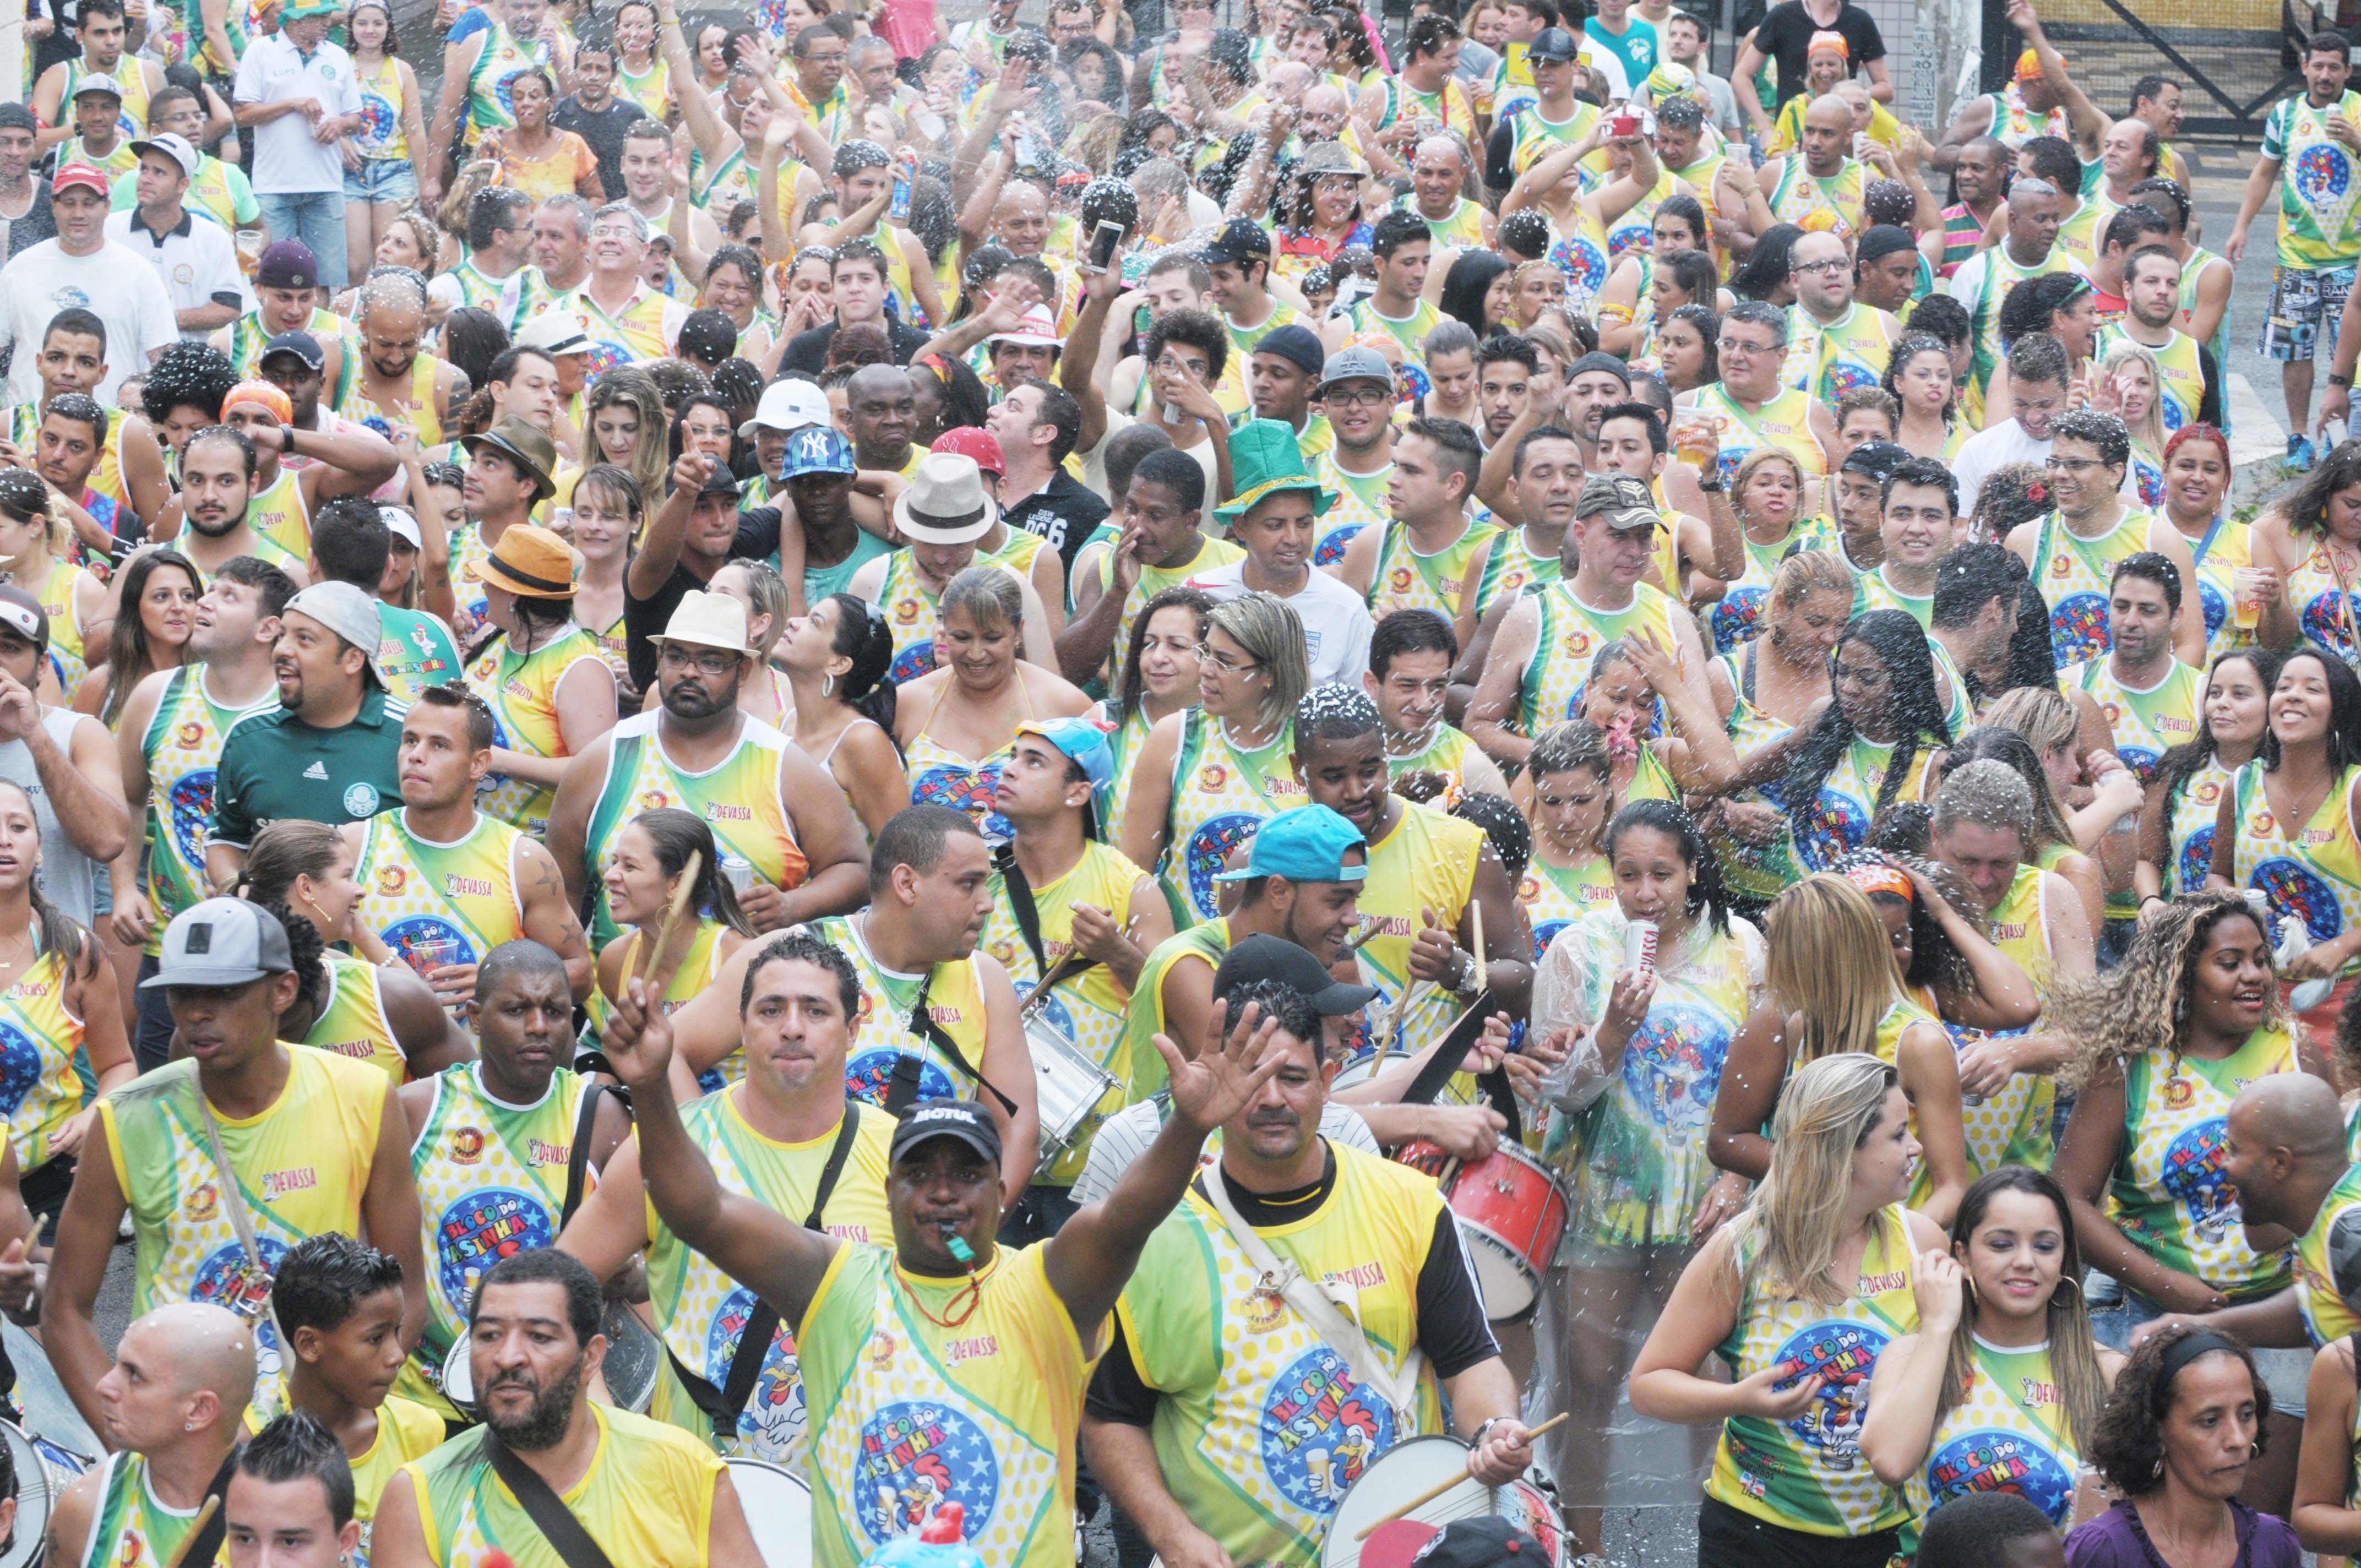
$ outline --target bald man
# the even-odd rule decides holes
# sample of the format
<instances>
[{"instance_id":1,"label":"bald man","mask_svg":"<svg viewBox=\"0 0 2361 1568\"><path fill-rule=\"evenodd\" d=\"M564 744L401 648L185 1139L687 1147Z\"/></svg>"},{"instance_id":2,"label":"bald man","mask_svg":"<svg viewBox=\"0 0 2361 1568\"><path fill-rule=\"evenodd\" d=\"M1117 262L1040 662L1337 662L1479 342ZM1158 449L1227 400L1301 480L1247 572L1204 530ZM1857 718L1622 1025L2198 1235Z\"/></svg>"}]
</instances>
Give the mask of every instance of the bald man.
<instances>
[{"instance_id":1,"label":"bald man","mask_svg":"<svg viewBox=\"0 0 2361 1568\"><path fill-rule=\"evenodd\" d=\"M2361 1168L2351 1164L2344 1114L2334 1088L2308 1072L2267 1075L2248 1085L2234 1102L2227 1118L2224 1168L2236 1191L2250 1245L2261 1250L2296 1237L2297 1270L2293 1286L2272 1296L2188 1320L2236 1335L2253 1347L2321 1346L2361 1331ZM2171 1317L2145 1326L2151 1332Z\"/></svg>"},{"instance_id":2,"label":"bald man","mask_svg":"<svg viewBox=\"0 0 2361 1568\"><path fill-rule=\"evenodd\" d=\"M1773 223L1805 223L1814 213L1833 212L1839 221L1838 235L1848 241L1864 226L1862 198L1871 172L1861 161L1850 156L1855 125L1852 108L1844 99L1830 93L1814 100L1805 114L1798 151L1767 160L1759 170L1757 182L1763 207L1748 203L1758 234Z\"/></svg>"},{"instance_id":3,"label":"bald man","mask_svg":"<svg viewBox=\"0 0 2361 1568\"><path fill-rule=\"evenodd\" d=\"M62 1563L96 1563L116 1568L150 1568L176 1558L206 1497L225 1490L256 1376L256 1345L245 1322L230 1311L210 1304L181 1302L158 1308L129 1324L119 1342L114 1365L97 1384L101 1436L112 1452L104 1464L75 1479L63 1493L49 1521L48 1561ZM184 1558L191 1568L214 1562L224 1533L218 1510Z\"/></svg>"},{"instance_id":4,"label":"bald man","mask_svg":"<svg viewBox=\"0 0 2361 1568\"><path fill-rule=\"evenodd\" d=\"M357 312L360 350L354 378L333 403L335 413L387 434L404 430L412 431L421 449L442 443L453 392L465 377L458 368L420 350L427 322L425 301L416 287L401 278L379 278L363 285Z\"/></svg>"}]
</instances>

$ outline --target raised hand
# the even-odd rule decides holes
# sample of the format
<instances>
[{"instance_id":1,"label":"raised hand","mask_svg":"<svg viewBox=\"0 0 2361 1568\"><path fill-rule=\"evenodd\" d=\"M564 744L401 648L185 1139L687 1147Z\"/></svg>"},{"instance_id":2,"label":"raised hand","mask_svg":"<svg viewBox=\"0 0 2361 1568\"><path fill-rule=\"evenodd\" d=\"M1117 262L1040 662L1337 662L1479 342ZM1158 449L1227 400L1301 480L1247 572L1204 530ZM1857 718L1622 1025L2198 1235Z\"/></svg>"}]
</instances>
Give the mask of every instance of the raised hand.
<instances>
[{"instance_id":1,"label":"raised hand","mask_svg":"<svg viewBox=\"0 0 2361 1568\"><path fill-rule=\"evenodd\" d=\"M1160 1034L1154 1037L1158 1050L1166 1058L1174 1117L1202 1136L1240 1113L1288 1058L1268 1048L1279 1027L1275 1017L1264 1017L1258 1005L1249 1003L1224 1033L1220 1012L1206 1025L1205 1037L1194 1060L1185 1059L1170 1039Z\"/></svg>"}]
</instances>

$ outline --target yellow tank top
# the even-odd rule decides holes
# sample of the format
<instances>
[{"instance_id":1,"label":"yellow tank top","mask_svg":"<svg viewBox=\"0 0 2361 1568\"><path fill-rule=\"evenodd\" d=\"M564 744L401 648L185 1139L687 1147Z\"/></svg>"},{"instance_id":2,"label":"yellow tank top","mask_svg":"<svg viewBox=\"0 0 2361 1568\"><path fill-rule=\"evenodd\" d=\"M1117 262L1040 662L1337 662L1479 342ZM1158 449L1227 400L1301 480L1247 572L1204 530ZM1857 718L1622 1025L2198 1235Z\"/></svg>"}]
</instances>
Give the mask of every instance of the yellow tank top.
<instances>
[{"instance_id":1,"label":"yellow tank top","mask_svg":"<svg viewBox=\"0 0 2361 1568\"><path fill-rule=\"evenodd\" d=\"M1356 950L1360 981L1378 990L1365 1016L1382 1021L1410 980L1409 953L1423 923L1422 911L1432 908L1446 928L1455 930L1473 894L1476 870L1485 839L1482 828L1422 804L1401 801L1397 823L1368 849L1367 874L1360 892L1360 909L1365 921L1375 921L1378 931ZM1391 1047L1395 1053L1414 1052L1442 1035L1462 1010L1456 996L1430 987L1404 1013ZM1356 1032L1356 1055L1367 1055L1377 1047L1373 1029L1364 1025ZM1456 1074L1454 1087L1472 1095L1474 1083Z\"/></svg>"},{"instance_id":2,"label":"yellow tank top","mask_svg":"<svg viewBox=\"0 0 2361 1568\"><path fill-rule=\"evenodd\" d=\"M438 961L459 964L479 963L495 947L524 935L516 867L522 833L479 811L467 835L448 844L420 838L406 827L406 811L395 809L368 819L355 874L364 889L358 915L403 961L423 970L438 962L421 944L440 941L455 944L453 955Z\"/></svg>"},{"instance_id":3,"label":"yellow tank top","mask_svg":"<svg viewBox=\"0 0 2361 1568\"><path fill-rule=\"evenodd\" d=\"M5 1115L20 1171L28 1172L49 1163L53 1137L86 1105L95 1087L82 1047L84 1025L66 1004L66 956L53 950L40 953L0 996L0 1115ZM38 937L36 928L28 930L28 940Z\"/></svg>"},{"instance_id":4,"label":"yellow tank top","mask_svg":"<svg viewBox=\"0 0 2361 1568\"><path fill-rule=\"evenodd\" d=\"M405 98L396 60L389 56L367 71L356 62L355 76L360 91L360 126L352 138L363 159L409 161L411 155L403 122Z\"/></svg>"},{"instance_id":5,"label":"yellow tank top","mask_svg":"<svg viewBox=\"0 0 2361 1568\"><path fill-rule=\"evenodd\" d=\"M491 707L495 721L494 745L539 758L567 757L556 704L557 688L578 663L587 660L605 664L598 649L589 636L569 622L544 643L520 655L505 636L488 646L467 668L467 685ZM477 787L477 806L487 814L536 837L545 833L555 788L489 772Z\"/></svg>"},{"instance_id":6,"label":"yellow tank top","mask_svg":"<svg viewBox=\"0 0 2361 1568\"><path fill-rule=\"evenodd\" d=\"M1422 554L1411 544L1407 526L1390 521L1384 526L1368 596L1369 613L1374 620L1400 609L1425 609L1455 623L1475 556L1501 532L1491 524L1469 523L1451 543L1433 554Z\"/></svg>"},{"instance_id":7,"label":"yellow tank top","mask_svg":"<svg viewBox=\"0 0 2361 1568\"><path fill-rule=\"evenodd\" d=\"M1725 484L1731 481L1744 455L1764 444L1784 449L1796 458L1807 477L1828 473L1827 456L1810 425L1811 395L1797 388L1788 387L1756 411L1749 413L1717 382L1697 389L1692 406L1698 413L1720 416L1718 463Z\"/></svg>"},{"instance_id":8,"label":"yellow tank top","mask_svg":"<svg viewBox=\"0 0 2361 1568\"><path fill-rule=\"evenodd\" d=\"M399 1395L388 1394L377 1408L378 1426L368 1448L359 1456L347 1456L355 1491L354 1517L361 1525L360 1542L351 1560L355 1568L368 1568L374 1518L387 1485L401 1467L429 1453L446 1439L445 1417L430 1408ZM250 1437L289 1409L284 1375L260 1382L245 1415L245 1429Z\"/></svg>"},{"instance_id":9,"label":"yellow tank top","mask_svg":"<svg viewBox=\"0 0 2361 1568\"><path fill-rule=\"evenodd\" d=\"M388 410L369 396L357 373L335 409L341 416L364 425L390 441L400 430L412 431L421 448L432 447L444 440L444 429L436 411L436 377L442 361L422 350L414 359L406 393L407 406ZM344 351L346 365L357 366L365 350L359 338L346 337Z\"/></svg>"},{"instance_id":10,"label":"yellow tank top","mask_svg":"<svg viewBox=\"0 0 2361 1568\"><path fill-rule=\"evenodd\" d=\"M2315 946L2335 938L2361 921L2361 847L2349 806L2356 768L2345 768L2311 818L2293 832L2277 821L2263 786L2264 765L2259 758L2243 766L2236 775L2233 879L2237 886L2265 891L2276 914L2301 921ZM2361 957L2339 971L2345 976L2361 973Z\"/></svg>"},{"instance_id":11,"label":"yellow tank top","mask_svg":"<svg viewBox=\"0 0 2361 1568\"><path fill-rule=\"evenodd\" d=\"M2304 637L2334 652L2349 663L2361 662L2361 610L2357 610L2350 586L2340 583L2324 537L2315 540L2298 535L2311 544L2305 557L2287 576L2286 597L2290 609L2295 613Z\"/></svg>"},{"instance_id":12,"label":"yellow tank top","mask_svg":"<svg viewBox=\"0 0 2361 1568\"><path fill-rule=\"evenodd\" d=\"M1519 897L1533 936L1535 962L1565 927L1617 903L1611 866L1602 854L1580 869L1563 869L1551 864L1537 855L1529 862L1520 884Z\"/></svg>"},{"instance_id":13,"label":"yellow tank top","mask_svg":"<svg viewBox=\"0 0 2361 1568\"><path fill-rule=\"evenodd\" d=\"M1963 1100L1962 1117L1971 1179L2009 1164L2047 1170L2052 1157L2056 1085L2052 1075L2020 1072L2013 1075L1995 1095ZM2045 871L2037 865L2018 865L2010 887L1989 915L1993 943L2024 971L2037 996L2046 1000L2050 992L2054 963L2046 926ZM1945 1021L1944 1027L1958 1049L1997 1035L2022 1035L2027 1029L1985 1032Z\"/></svg>"},{"instance_id":14,"label":"yellow tank top","mask_svg":"<svg viewBox=\"0 0 2361 1568\"><path fill-rule=\"evenodd\" d=\"M917 1098L977 1097L986 1041L985 1003L981 971L974 957L936 965L928 977L890 970L877 960L867 945L865 917L834 916L811 923L813 932L840 948L851 962L862 989L853 1049L846 1060L847 1093L864 1103L883 1107L897 1061L906 1055L920 1058ZM932 1040L907 1028L923 989L928 1015L966 1059L964 1068Z\"/></svg>"},{"instance_id":15,"label":"yellow tank top","mask_svg":"<svg viewBox=\"0 0 2361 1568\"><path fill-rule=\"evenodd\" d=\"M1230 851L1251 839L1265 817L1304 802L1303 789L1293 769L1291 719L1265 745L1249 750L1234 745L1225 724L1208 717L1201 707L1186 710L1175 759L1165 855L1157 873L1180 927L1212 919L1219 913L1215 877L1223 872Z\"/></svg>"},{"instance_id":16,"label":"yellow tank top","mask_svg":"<svg viewBox=\"0 0 2361 1568\"><path fill-rule=\"evenodd\" d=\"M2070 532L2055 511L2043 516L2036 545L2031 579L2049 604L2054 656L2059 670L2107 654L2112 647L2108 604L2114 569L2124 558L2147 550L2153 514L2144 509L2125 506L2114 527L2101 536L2087 539Z\"/></svg>"},{"instance_id":17,"label":"yellow tank top","mask_svg":"<svg viewBox=\"0 0 2361 1568\"><path fill-rule=\"evenodd\" d=\"M63 700L70 701L90 669L77 604L78 586L87 568L58 559L38 594L49 627L49 661L59 681Z\"/></svg>"},{"instance_id":18,"label":"yellow tank top","mask_svg":"<svg viewBox=\"0 0 2361 1568\"><path fill-rule=\"evenodd\" d=\"M309 513L295 470L282 466L279 477L249 501L246 521L253 532L301 562L308 557L310 543Z\"/></svg>"}]
</instances>

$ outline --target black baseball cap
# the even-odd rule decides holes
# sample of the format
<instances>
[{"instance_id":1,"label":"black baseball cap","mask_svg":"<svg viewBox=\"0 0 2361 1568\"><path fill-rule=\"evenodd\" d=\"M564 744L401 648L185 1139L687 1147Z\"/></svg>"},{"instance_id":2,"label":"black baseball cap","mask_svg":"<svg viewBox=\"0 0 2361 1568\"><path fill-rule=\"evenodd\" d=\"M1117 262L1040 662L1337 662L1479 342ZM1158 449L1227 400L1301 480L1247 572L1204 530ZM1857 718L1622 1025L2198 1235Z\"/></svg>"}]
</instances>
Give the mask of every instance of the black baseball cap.
<instances>
[{"instance_id":1,"label":"black baseball cap","mask_svg":"<svg viewBox=\"0 0 2361 1568\"><path fill-rule=\"evenodd\" d=\"M1509 1519L1492 1515L1456 1519L1435 1534L1410 1560L1414 1568L1545 1568L1550 1559L1541 1541Z\"/></svg>"},{"instance_id":2,"label":"black baseball cap","mask_svg":"<svg viewBox=\"0 0 2361 1568\"><path fill-rule=\"evenodd\" d=\"M1870 441L1861 444L1847 455L1840 466L1840 471L1871 478L1882 484L1900 464L1910 459L1913 455L1906 449L1892 442Z\"/></svg>"},{"instance_id":3,"label":"black baseball cap","mask_svg":"<svg viewBox=\"0 0 2361 1568\"><path fill-rule=\"evenodd\" d=\"M916 1102L902 1116L893 1135L889 1149L889 1160L898 1163L911 1149L939 1137L954 1138L996 1167L1002 1158L1001 1139L990 1113L978 1102L950 1099L936 1099Z\"/></svg>"},{"instance_id":4,"label":"black baseball cap","mask_svg":"<svg viewBox=\"0 0 2361 1568\"><path fill-rule=\"evenodd\" d=\"M1307 328L1295 323L1273 330L1263 336L1251 352L1256 355L1270 355L1287 359L1318 379L1324 370L1325 352L1318 337Z\"/></svg>"},{"instance_id":5,"label":"black baseball cap","mask_svg":"<svg viewBox=\"0 0 2361 1568\"><path fill-rule=\"evenodd\" d=\"M1268 260L1272 254L1269 235L1257 224L1246 218L1231 219L1201 254L1205 264L1240 263L1251 260Z\"/></svg>"},{"instance_id":6,"label":"black baseball cap","mask_svg":"<svg viewBox=\"0 0 2361 1568\"><path fill-rule=\"evenodd\" d=\"M1325 1017L1347 1016L1360 1011L1378 993L1375 987L1337 981L1307 948L1277 936L1257 934L1236 943L1224 958L1215 973L1212 995L1219 1002L1239 986L1258 981L1273 981L1289 986L1305 996L1317 1013Z\"/></svg>"},{"instance_id":7,"label":"black baseball cap","mask_svg":"<svg viewBox=\"0 0 2361 1568\"><path fill-rule=\"evenodd\" d=\"M292 354L310 368L316 371L324 368L324 352L317 338L306 331L297 330L277 334L269 340L256 363L259 364L281 354Z\"/></svg>"},{"instance_id":8,"label":"black baseball cap","mask_svg":"<svg viewBox=\"0 0 2361 1568\"><path fill-rule=\"evenodd\" d=\"M1550 27L1541 30L1528 46L1529 59L1556 62L1571 61L1578 58L1579 46L1573 33L1565 27Z\"/></svg>"}]
</instances>

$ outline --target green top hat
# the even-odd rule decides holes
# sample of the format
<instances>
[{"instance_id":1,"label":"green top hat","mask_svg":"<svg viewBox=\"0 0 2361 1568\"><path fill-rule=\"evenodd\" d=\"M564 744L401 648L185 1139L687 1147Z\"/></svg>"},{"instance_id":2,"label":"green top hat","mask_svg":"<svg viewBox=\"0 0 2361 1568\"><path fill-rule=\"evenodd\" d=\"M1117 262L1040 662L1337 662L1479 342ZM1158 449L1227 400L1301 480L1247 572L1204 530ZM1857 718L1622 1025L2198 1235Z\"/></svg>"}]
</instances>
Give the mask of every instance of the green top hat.
<instances>
[{"instance_id":1,"label":"green top hat","mask_svg":"<svg viewBox=\"0 0 2361 1568\"><path fill-rule=\"evenodd\" d=\"M1239 518L1262 499L1277 490L1301 488L1312 490L1315 517L1325 513L1338 500L1335 490L1321 485L1305 464L1294 429L1284 421L1258 418L1248 421L1228 434L1229 455L1237 492L1231 501L1215 509L1215 516L1228 521Z\"/></svg>"}]
</instances>

